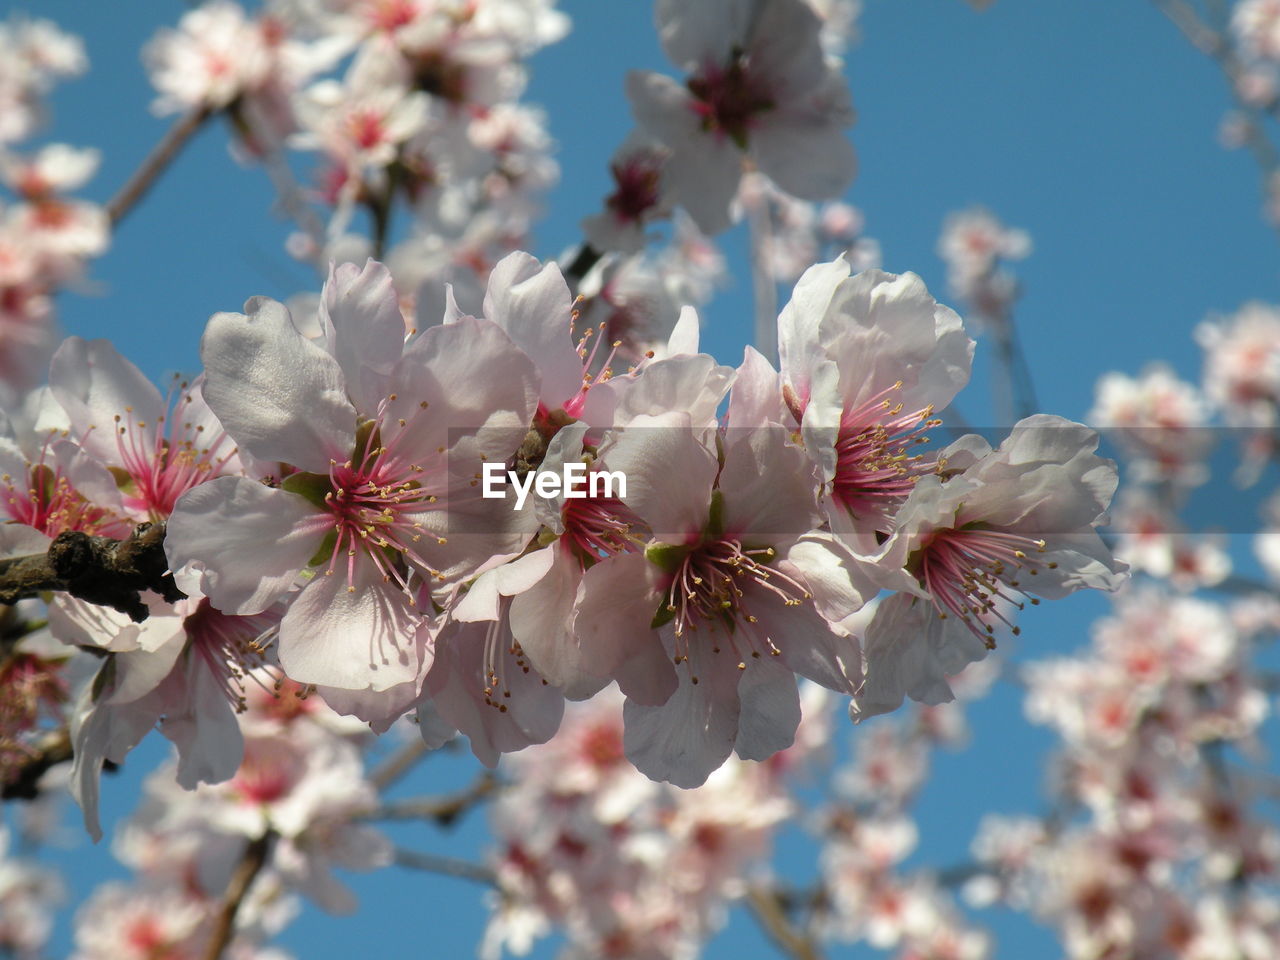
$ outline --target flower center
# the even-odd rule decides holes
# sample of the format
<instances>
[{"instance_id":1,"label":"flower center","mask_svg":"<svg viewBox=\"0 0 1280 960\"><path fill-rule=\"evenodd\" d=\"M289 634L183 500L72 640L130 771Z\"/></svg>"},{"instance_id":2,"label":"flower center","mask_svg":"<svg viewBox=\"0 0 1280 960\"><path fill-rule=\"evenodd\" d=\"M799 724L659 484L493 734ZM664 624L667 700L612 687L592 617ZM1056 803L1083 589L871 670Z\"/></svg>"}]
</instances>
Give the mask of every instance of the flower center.
<instances>
[{"instance_id":1,"label":"flower center","mask_svg":"<svg viewBox=\"0 0 1280 960\"><path fill-rule=\"evenodd\" d=\"M703 541L692 548L670 547L666 557L663 548L649 551L650 559L675 571L653 624L654 628L673 621L676 641L675 664L688 661L689 633L697 634L704 629L713 633L711 652L719 655L723 639L738 659L738 669L746 669L746 657L759 658L765 650L771 656L781 655L771 638L754 628L759 619L748 610L752 595L772 594L789 606L798 606L812 596L803 584L779 570L768 566L777 555L773 547L745 547L737 538L721 537Z\"/></svg>"},{"instance_id":2,"label":"flower center","mask_svg":"<svg viewBox=\"0 0 1280 960\"><path fill-rule=\"evenodd\" d=\"M757 79L751 76L742 51L735 50L727 67L708 66L687 81L687 87L696 99L693 110L701 116L704 130L726 135L741 149L746 149L749 130L755 124L759 114L775 107L775 102Z\"/></svg>"},{"instance_id":3,"label":"flower center","mask_svg":"<svg viewBox=\"0 0 1280 960\"><path fill-rule=\"evenodd\" d=\"M1002 531L970 529L938 531L921 549L917 559L917 578L932 596L940 617L956 616L991 649L995 648L993 618L1009 626L1016 637L1020 632L996 606L1002 599L1022 611L1028 603L1038 606L1039 600L1026 593L1019 579L1023 572L1031 576L1039 575L1039 568L1055 569L1056 562L1036 563L1031 556L1045 551L1045 541Z\"/></svg>"},{"instance_id":4,"label":"flower center","mask_svg":"<svg viewBox=\"0 0 1280 960\"><path fill-rule=\"evenodd\" d=\"M116 475L123 489L125 505L132 509L147 511L157 521L167 518L182 495L199 484L220 474L237 452L232 439L218 425L209 430L194 410L195 394L185 383L178 386L183 392L169 414L161 414L156 425L139 420L130 406L114 417L118 463L125 476Z\"/></svg>"},{"instance_id":5,"label":"flower center","mask_svg":"<svg viewBox=\"0 0 1280 960\"><path fill-rule=\"evenodd\" d=\"M443 545L446 539L425 531L420 516L438 498L425 488L437 474L434 464L424 468L402 449L413 440L416 417L428 410L426 401L421 402L412 417L384 423L384 417L363 423L357 433L354 456L346 461L331 460L328 476L304 474L288 478L282 486L320 503L330 514L323 522L332 525L333 540L329 553L326 576L345 566L349 592L355 592L357 558L362 555L371 560L385 582L393 582L409 593L408 572L411 567L437 578L441 576L420 553L417 544L426 536ZM391 439L383 443L383 430L399 429ZM444 446L437 451L443 458ZM393 393L387 402L397 400Z\"/></svg>"},{"instance_id":6,"label":"flower center","mask_svg":"<svg viewBox=\"0 0 1280 960\"><path fill-rule=\"evenodd\" d=\"M198 656L217 682L225 697L238 714L247 709L246 681L251 681L274 696L281 681L277 680L269 691L259 672L266 666L264 651L277 625L277 618L270 615L239 616L223 614L212 607L207 599L202 598L195 611L184 619L183 625L194 655Z\"/></svg>"},{"instance_id":7,"label":"flower center","mask_svg":"<svg viewBox=\"0 0 1280 960\"><path fill-rule=\"evenodd\" d=\"M929 419L932 407L904 414L902 402L893 402L891 394L903 385L899 382L843 413L836 443L836 469L831 485L832 497L853 516L874 521L877 530L889 531L896 508L906 500L919 477L934 470L934 464L924 462L921 455L908 452L914 447L928 442L924 432L940 424L941 420Z\"/></svg>"},{"instance_id":8,"label":"flower center","mask_svg":"<svg viewBox=\"0 0 1280 960\"><path fill-rule=\"evenodd\" d=\"M616 497L589 497L581 499L566 498L562 516L565 528L561 541L572 553L584 570L603 558L620 554L640 552L644 541L632 531L643 528L643 522L637 517Z\"/></svg>"},{"instance_id":9,"label":"flower center","mask_svg":"<svg viewBox=\"0 0 1280 960\"><path fill-rule=\"evenodd\" d=\"M617 185L615 192L606 199L606 206L623 222L638 222L646 212L655 207L659 200L659 168L656 162L637 157L624 163L611 164L611 171Z\"/></svg>"}]
</instances>

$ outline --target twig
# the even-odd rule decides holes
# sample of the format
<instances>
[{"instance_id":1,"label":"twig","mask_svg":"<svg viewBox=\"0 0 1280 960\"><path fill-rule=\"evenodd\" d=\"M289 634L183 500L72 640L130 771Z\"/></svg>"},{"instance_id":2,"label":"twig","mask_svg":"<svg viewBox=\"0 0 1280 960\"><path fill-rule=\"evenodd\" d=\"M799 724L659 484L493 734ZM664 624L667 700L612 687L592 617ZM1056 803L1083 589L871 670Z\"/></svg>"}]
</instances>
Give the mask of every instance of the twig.
<instances>
[{"instance_id":1,"label":"twig","mask_svg":"<svg viewBox=\"0 0 1280 960\"><path fill-rule=\"evenodd\" d=\"M771 939L785 954L798 960L821 960L821 954L812 940L798 932L787 917L777 896L773 891L760 887L752 887L747 891L746 902L751 912Z\"/></svg>"},{"instance_id":2,"label":"twig","mask_svg":"<svg viewBox=\"0 0 1280 960\"><path fill-rule=\"evenodd\" d=\"M370 819L385 820L433 820L443 827L449 827L472 808L484 802L496 792L501 782L491 773L485 772L469 787L452 795L412 798L387 803L370 815Z\"/></svg>"},{"instance_id":3,"label":"twig","mask_svg":"<svg viewBox=\"0 0 1280 960\"><path fill-rule=\"evenodd\" d=\"M262 836L252 841L246 849L232 876L214 924L214 930L204 955L204 960L219 960L234 936L236 916L252 884L266 863L275 835L270 829Z\"/></svg>"},{"instance_id":4,"label":"twig","mask_svg":"<svg viewBox=\"0 0 1280 960\"><path fill-rule=\"evenodd\" d=\"M39 795L38 783L44 773L58 764L72 759L73 754L69 731L64 728L44 734L34 745L34 752L11 773L6 769L6 780L0 788L0 799L8 800L12 799L33 800Z\"/></svg>"},{"instance_id":5,"label":"twig","mask_svg":"<svg viewBox=\"0 0 1280 960\"><path fill-rule=\"evenodd\" d=\"M370 774L369 779L373 786L380 792L385 790L406 775L418 761L429 752L425 742L416 737L407 742L394 754Z\"/></svg>"},{"instance_id":6,"label":"twig","mask_svg":"<svg viewBox=\"0 0 1280 960\"><path fill-rule=\"evenodd\" d=\"M588 243L584 243L579 249L573 260L564 269L564 276L574 293L584 277L601 258L603 254Z\"/></svg>"},{"instance_id":7,"label":"twig","mask_svg":"<svg viewBox=\"0 0 1280 960\"><path fill-rule=\"evenodd\" d=\"M455 858L398 849L395 852L395 863L400 866L467 880L489 886L496 885L496 876L493 870L486 866Z\"/></svg>"},{"instance_id":8,"label":"twig","mask_svg":"<svg viewBox=\"0 0 1280 960\"><path fill-rule=\"evenodd\" d=\"M139 524L130 536L122 540L90 535L77 531L64 531L53 540L46 553L30 555L0 561L0 603L10 604L46 591L65 591L75 597L125 613L136 622L143 622L150 612L140 598L140 591L151 589L170 603L185 597L169 574L164 548L165 524Z\"/></svg>"},{"instance_id":9,"label":"twig","mask_svg":"<svg viewBox=\"0 0 1280 960\"><path fill-rule=\"evenodd\" d=\"M105 206L107 216L113 225L118 224L136 205L149 190L183 147L212 114L208 107L199 107L185 115L172 125L165 135L126 183Z\"/></svg>"},{"instance_id":10,"label":"twig","mask_svg":"<svg viewBox=\"0 0 1280 960\"><path fill-rule=\"evenodd\" d=\"M770 262L773 240L768 196L762 193L754 203L747 204L751 254L751 269L755 318L753 344L771 363L777 363L777 284L773 275Z\"/></svg>"}]
</instances>

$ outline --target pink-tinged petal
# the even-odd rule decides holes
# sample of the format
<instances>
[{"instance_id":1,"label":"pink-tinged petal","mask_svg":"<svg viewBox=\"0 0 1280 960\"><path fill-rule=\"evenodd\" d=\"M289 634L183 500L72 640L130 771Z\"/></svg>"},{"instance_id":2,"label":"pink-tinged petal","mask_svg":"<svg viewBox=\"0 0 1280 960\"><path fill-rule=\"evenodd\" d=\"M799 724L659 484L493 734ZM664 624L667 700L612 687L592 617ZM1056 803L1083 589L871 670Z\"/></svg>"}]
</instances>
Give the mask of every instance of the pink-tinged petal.
<instances>
[{"instance_id":1,"label":"pink-tinged petal","mask_svg":"<svg viewBox=\"0 0 1280 960\"><path fill-rule=\"evenodd\" d=\"M817 201L841 197L852 182L857 169L856 154L843 126L833 123L831 116L823 111L809 115L792 113L766 118L760 129L752 132L751 149L760 170L776 182L784 191L805 200Z\"/></svg>"},{"instance_id":2,"label":"pink-tinged petal","mask_svg":"<svg viewBox=\"0 0 1280 960\"><path fill-rule=\"evenodd\" d=\"M534 666L549 682L561 688L567 698L577 700L588 699L609 682L589 668L590 648L583 648L574 627L574 610L583 576L577 560L557 544L541 551L554 559L543 577L524 591L514 595L510 607L510 630Z\"/></svg>"},{"instance_id":3,"label":"pink-tinged petal","mask_svg":"<svg viewBox=\"0 0 1280 960\"><path fill-rule=\"evenodd\" d=\"M791 298L780 313L778 320L779 354L782 373L802 404L808 400L811 380L816 367L828 359L820 333L820 325L839 286L851 274L849 265L842 256L831 262L816 264L808 268L796 283Z\"/></svg>"},{"instance_id":4,"label":"pink-tinged petal","mask_svg":"<svg viewBox=\"0 0 1280 960\"><path fill-rule=\"evenodd\" d=\"M145 424L146 431L155 432L165 411L164 401L157 389L106 340L85 341L77 336L66 340L54 355L50 370L50 390L71 420L74 438L92 455L108 463L119 462L118 431L120 418Z\"/></svg>"},{"instance_id":5,"label":"pink-tinged petal","mask_svg":"<svg viewBox=\"0 0 1280 960\"><path fill-rule=\"evenodd\" d=\"M267 461L284 461L308 472L327 473L331 460L344 460L351 454L357 413L347 398L345 382L337 360L297 331L284 304L258 297L246 303L246 314L216 313L210 320L201 343L201 357L207 373L202 395L233 438L254 456Z\"/></svg>"},{"instance_id":6,"label":"pink-tinged petal","mask_svg":"<svg viewBox=\"0 0 1280 960\"><path fill-rule=\"evenodd\" d=\"M726 662L695 645L690 647L689 660L678 670L679 684L674 694L661 706L646 706L628 698L624 708L624 745L627 758L642 772L651 778L687 788L700 786L715 769L722 765L732 751L738 734L739 715L738 680L736 665L724 670Z\"/></svg>"},{"instance_id":7,"label":"pink-tinged petal","mask_svg":"<svg viewBox=\"0 0 1280 960\"><path fill-rule=\"evenodd\" d=\"M818 482L814 466L803 450L790 443L788 429L775 425L737 429L731 426L725 433L725 464L718 485L724 497L724 524L726 534L745 541L772 543L796 538L815 528L820 521L817 499Z\"/></svg>"},{"instance_id":8,"label":"pink-tinged petal","mask_svg":"<svg viewBox=\"0 0 1280 960\"><path fill-rule=\"evenodd\" d=\"M358 410L373 413L388 392L388 379L403 350L405 335L405 325L390 272L380 263L369 259L362 270L352 263L331 264L329 276L322 291L319 309L321 327L330 351L340 366L348 395Z\"/></svg>"},{"instance_id":9,"label":"pink-tinged petal","mask_svg":"<svg viewBox=\"0 0 1280 960\"><path fill-rule=\"evenodd\" d=\"M700 320L694 307L685 304L681 309L676 323L668 339L666 347L667 357L681 355L696 355L699 351L700 329Z\"/></svg>"},{"instance_id":10,"label":"pink-tinged petal","mask_svg":"<svg viewBox=\"0 0 1280 960\"><path fill-rule=\"evenodd\" d=\"M113 476L102 463L92 458L79 446L69 441L55 441L50 447L57 468L79 494L97 506L123 514L124 508L120 490Z\"/></svg>"},{"instance_id":11,"label":"pink-tinged petal","mask_svg":"<svg viewBox=\"0 0 1280 960\"><path fill-rule=\"evenodd\" d=\"M144 710L134 709L132 704L113 708L94 701L93 694L96 682L89 681L79 696L71 713L70 730L73 752L70 791L82 809L86 828L93 841L98 843L103 836L99 818L100 776L104 761L121 762L132 748L154 727L158 715ZM104 692L110 694L109 683ZM100 670L110 669L107 663Z\"/></svg>"},{"instance_id":12,"label":"pink-tinged petal","mask_svg":"<svg viewBox=\"0 0 1280 960\"><path fill-rule=\"evenodd\" d=\"M422 697L418 704L416 714L419 733L428 750L438 749L455 738L459 731L440 715L434 701L428 697Z\"/></svg>"},{"instance_id":13,"label":"pink-tinged petal","mask_svg":"<svg viewBox=\"0 0 1280 960\"><path fill-rule=\"evenodd\" d=\"M317 693L326 704L337 713L347 716L353 716L368 724L374 733L382 734L407 713L413 710L420 697L421 687L420 679L416 677L388 689L375 691L371 689L356 690L325 686L317 687Z\"/></svg>"},{"instance_id":14,"label":"pink-tinged petal","mask_svg":"<svg viewBox=\"0 0 1280 960\"><path fill-rule=\"evenodd\" d=\"M747 627L759 640L754 644L757 650L767 649L766 637L779 651L778 659L791 671L814 681L829 689L842 693L852 693L857 687L861 673L861 653L857 638L836 635L829 623L808 603L797 606L786 606L783 599L757 590L750 598L750 609L757 622Z\"/></svg>"},{"instance_id":15,"label":"pink-tinged petal","mask_svg":"<svg viewBox=\"0 0 1280 960\"><path fill-rule=\"evenodd\" d=\"M437 495L439 500L428 508L416 512L404 511L404 522L416 524L422 539L412 544L417 554L429 564L432 586L438 600L458 581L485 571L520 553L537 530L536 520L531 509L515 510L513 495L502 499L484 497L481 487L468 482Z\"/></svg>"},{"instance_id":16,"label":"pink-tinged petal","mask_svg":"<svg viewBox=\"0 0 1280 960\"><path fill-rule=\"evenodd\" d=\"M172 673L186 645L186 638L180 617L157 618L169 620L169 641L153 651L137 650L115 654L113 692L102 699L103 704L118 705L137 701L152 693L163 684Z\"/></svg>"},{"instance_id":17,"label":"pink-tinged petal","mask_svg":"<svg viewBox=\"0 0 1280 960\"><path fill-rule=\"evenodd\" d=\"M801 716L800 702L795 675L775 658L747 658L745 670L739 671L738 691L740 710L735 751L743 760L764 760L793 745Z\"/></svg>"},{"instance_id":18,"label":"pink-tinged petal","mask_svg":"<svg viewBox=\"0 0 1280 960\"><path fill-rule=\"evenodd\" d=\"M687 413L694 426L713 426L719 404L732 385L735 374L733 368L717 364L713 358L704 354L675 356L649 364L640 375L616 377L591 387L579 419L598 427L625 426L638 416L659 416L679 411Z\"/></svg>"},{"instance_id":19,"label":"pink-tinged petal","mask_svg":"<svg viewBox=\"0 0 1280 960\"><path fill-rule=\"evenodd\" d=\"M850 715L855 721L898 709L905 696L929 706L949 702L955 698L947 680L961 672L968 664L984 658L989 651L983 642L955 618L942 619L930 602L905 594L895 594L880 603L867 629L864 641L864 681L850 705Z\"/></svg>"},{"instance_id":20,"label":"pink-tinged petal","mask_svg":"<svg viewBox=\"0 0 1280 960\"><path fill-rule=\"evenodd\" d=\"M189 652L187 664L177 664L168 682L156 693L164 699L164 716L160 723L160 732L176 746L178 751L177 781L184 789L193 790L200 783L218 783L228 780L236 774L244 755L244 741L234 712L227 698L225 689L206 665Z\"/></svg>"},{"instance_id":21,"label":"pink-tinged petal","mask_svg":"<svg viewBox=\"0 0 1280 960\"><path fill-rule=\"evenodd\" d=\"M728 228L731 223L730 209L741 179L743 154L728 137L703 130L692 96L674 80L663 75L631 71L626 80L627 93L638 123L672 150L672 157L664 169L665 181L672 195L689 213L703 233L712 236Z\"/></svg>"},{"instance_id":22,"label":"pink-tinged petal","mask_svg":"<svg viewBox=\"0 0 1280 960\"><path fill-rule=\"evenodd\" d=\"M837 475L839 458L836 448L844 407L840 384L840 370L835 362L828 360L816 364L811 371L808 401L801 420L801 433L807 452L817 465L824 485Z\"/></svg>"},{"instance_id":23,"label":"pink-tinged petal","mask_svg":"<svg viewBox=\"0 0 1280 960\"><path fill-rule=\"evenodd\" d=\"M541 376L540 400L548 410L558 409L579 392L582 385L582 361L576 351L572 336L572 295L557 265L551 262L545 265L526 253L514 252L503 258L490 273L483 309L484 316L498 324L508 335L535 363Z\"/></svg>"},{"instance_id":24,"label":"pink-tinged petal","mask_svg":"<svg viewBox=\"0 0 1280 960\"><path fill-rule=\"evenodd\" d=\"M191 564L190 576L198 582L200 591L221 612L245 615L260 613L291 588L298 574L319 548L332 521L303 497L242 478L223 477L195 487L180 499L168 522L165 545L171 570L178 571Z\"/></svg>"},{"instance_id":25,"label":"pink-tinged petal","mask_svg":"<svg viewBox=\"0 0 1280 960\"><path fill-rule=\"evenodd\" d=\"M184 637L182 616L175 614L173 608L156 595L144 592L143 599L153 614L141 623L134 623L127 614L64 594L56 594L49 607L49 624L54 636L64 643L87 647L95 647L115 653L142 652L145 658L169 645L173 639ZM177 649L167 653L168 665L172 664L183 644L178 642ZM156 682L169 670L167 665L157 678ZM144 690L126 699L136 699Z\"/></svg>"},{"instance_id":26,"label":"pink-tinged petal","mask_svg":"<svg viewBox=\"0 0 1280 960\"><path fill-rule=\"evenodd\" d=\"M656 584L657 568L641 555L625 555L607 559L592 566L583 577L574 627L581 647L583 667L602 677L616 676L627 697L649 704L662 704L674 692L677 682L674 668L658 633L651 626L662 595Z\"/></svg>"},{"instance_id":27,"label":"pink-tinged petal","mask_svg":"<svg viewBox=\"0 0 1280 960\"><path fill-rule=\"evenodd\" d=\"M354 690L385 691L404 683L416 682L422 658L415 632L422 619L402 590L391 583L384 583L371 562L362 557L356 560L354 582L349 584L345 576L320 573L294 598L280 626L278 645L280 664L287 675L298 682Z\"/></svg>"},{"instance_id":28,"label":"pink-tinged petal","mask_svg":"<svg viewBox=\"0 0 1280 960\"><path fill-rule=\"evenodd\" d=\"M53 539L41 532L23 524L5 523L0 525L0 559L4 559L46 552Z\"/></svg>"},{"instance_id":29,"label":"pink-tinged petal","mask_svg":"<svg viewBox=\"0 0 1280 960\"><path fill-rule=\"evenodd\" d=\"M755 5L737 0L701 0L691 3L686 0L658 0L655 9L655 18L664 51L672 63L686 72L692 72L709 63L719 65L727 61L735 45L743 45L749 33Z\"/></svg>"},{"instance_id":30,"label":"pink-tinged petal","mask_svg":"<svg viewBox=\"0 0 1280 960\"><path fill-rule=\"evenodd\" d=\"M533 363L494 322L482 318L464 317L453 323L429 328L408 344L391 384L397 399L388 404L384 422L404 418L408 426L394 436L405 457L426 466L439 459L442 447L448 452L450 465L461 472L477 472L479 456L502 462L514 452L524 438L537 406L538 373Z\"/></svg>"},{"instance_id":31,"label":"pink-tinged petal","mask_svg":"<svg viewBox=\"0 0 1280 960\"><path fill-rule=\"evenodd\" d=\"M634 418L628 426L614 431L600 449L601 456L610 471L622 473L626 479L626 495L620 499L647 523L657 539L671 543L683 543L707 524L712 488L719 468L715 455L706 445L702 430L695 428L686 414L674 412L659 417L643 416Z\"/></svg>"},{"instance_id":32,"label":"pink-tinged petal","mask_svg":"<svg viewBox=\"0 0 1280 960\"><path fill-rule=\"evenodd\" d=\"M736 372L725 423L731 430L739 430L763 427L769 424L791 424L784 405L781 381L778 373L764 356L748 345L744 351L744 359Z\"/></svg>"},{"instance_id":33,"label":"pink-tinged petal","mask_svg":"<svg viewBox=\"0 0 1280 960\"><path fill-rule=\"evenodd\" d=\"M830 356L841 365L842 392L846 405L855 406L902 381L893 398L909 412L931 404L940 411L968 381L974 347L955 311L936 303L920 278L912 273L896 275L869 269L841 284L821 322L820 336Z\"/></svg>"},{"instance_id":34,"label":"pink-tinged petal","mask_svg":"<svg viewBox=\"0 0 1280 960\"><path fill-rule=\"evenodd\" d=\"M839 622L858 610L885 587L884 574L876 561L855 555L827 533L810 533L788 547L777 564L782 571L802 580L811 594L815 608L828 621ZM911 582L910 576L903 571L901 578L903 583Z\"/></svg>"},{"instance_id":35,"label":"pink-tinged petal","mask_svg":"<svg viewBox=\"0 0 1280 960\"><path fill-rule=\"evenodd\" d=\"M485 620L498 620L501 614L501 597L514 597L530 589L546 575L553 565L554 551L550 549L540 549L489 570L477 578L470 586L466 594L450 611L451 618L465 622L473 622Z\"/></svg>"},{"instance_id":36,"label":"pink-tinged petal","mask_svg":"<svg viewBox=\"0 0 1280 960\"><path fill-rule=\"evenodd\" d=\"M446 627L436 639L436 657L424 687L440 717L468 736L474 754L487 766L494 767L500 755L549 740L559 728L564 706L563 694L540 677L535 670L524 670L509 652L510 645L500 640L494 645L486 642L490 624L454 624ZM488 673L499 675L503 690L495 690ZM497 663L486 662L486 651L492 647Z\"/></svg>"},{"instance_id":37,"label":"pink-tinged petal","mask_svg":"<svg viewBox=\"0 0 1280 960\"><path fill-rule=\"evenodd\" d=\"M828 65L820 44L821 21L811 5L803 0L766 0L756 6L757 13L752 23L747 44L750 75L779 102L791 100L824 86L834 72Z\"/></svg>"}]
</instances>

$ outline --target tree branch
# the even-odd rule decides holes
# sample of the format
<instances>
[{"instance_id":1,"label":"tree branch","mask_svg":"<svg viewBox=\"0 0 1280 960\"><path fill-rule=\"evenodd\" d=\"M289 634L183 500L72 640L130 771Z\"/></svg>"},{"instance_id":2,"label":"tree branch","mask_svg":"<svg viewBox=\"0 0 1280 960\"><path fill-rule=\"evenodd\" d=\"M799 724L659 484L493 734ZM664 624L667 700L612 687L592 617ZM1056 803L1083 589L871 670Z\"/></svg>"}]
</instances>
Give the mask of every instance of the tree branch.
<instances>
[{"instance_id":1,"label":"tree branch","mask_svg":"<svg viewBox=\"0 0 1280 960\"><path fill-rule=\"evenodd\" d=\"M796 960L821 960L822 956L817 947L810 938L799 932L790 922L776 893L764 887L753 886L747 891L746 902L751 912L766 933L783 952Z\"/></svg>"},{"instance_id":2,"label":"tree branch","mask_svg":"<svg viewBox=\"0 0 1280 960\"><path fill-rule=\"evenodd\" d=\"M386 761L370 773L369 779L373 786L380 792L385 790L406 775L419 760L429 752L425 742L417 737L406 743Z\"/></svg>"},{"instance_id":3,"label":"tree branch","mask_svg":"<svg viewBox=\"0 0 1280 960\"><path fill-rule=\"evenodd\" d=\"M164 548L165 524L142 523L124 540L89 535L78 531L65 531L57 536L44 554L29 555L0 561L0 603L8 604L49 591L64 591L80 599L125 613L135 622L143 622L150 612L139 596L142 590L152 590L171 603L184 597L169 573Z\"/></svg>"},{"instance_id":4,"label":"tree branch","mask_svg":"<svg viewBox=\"0 0 1280 960\"><path fill-rule=\"evenodd\" d=\"M69 731L65 728L44 734L31 748L32 753L17 764L4 771L5 781L0 787L0 799L35 800L39 794L39 780L50 769L58 764L72 759L73 753Z\"/></svg>"},{"instance_id":5,"label":"tree branch","mask_svg":"<svg viewBox=\"0 0 1280 960\"><path fill-rule=\"evenodd\" d=\"M213 933L203 956L203 960L219 960L234 936L236 916L252 884L266 863L276 834L269 830L264 835L252 841L246 849L232 876L216 918Z\"/></svg>"},{"instance_id":6,"label":"tree branch","mask_svg":"<svg viewBox=\"0 0 1280 960\"><path fill-rule=\"evenodd\" d=\"M435 820L440 826L449 827L473 807L482 803L492 796L500 785L499 779L487 770L468 788L450 795L413 798L387 803L370 815L370 819L387 820Z\"/></svg>"},{"instance_id":7,"label":"tree branch","mask_svg":"<svg viewBox=\"0 0 1280 960\"><path fill-rule=\"evenodd\" d=\"M496 876L493 870L486 866L455 858L398 849L395 852L395 863L400 866L468 880L489 886L496 885Z\"/></svg>"},{"instance_id":8,"label":"tree branch","mask_svg":"<svg viewBox=\"0 0 1280 960\"><path fill-rule=\"evenodd\" d=\"M105 209L113 226L119 223L137 204L153 186L161 174L172 162L182 148L212 114L208 107L200 107L183 116L171 126L165 135L126 183L108 202Z\"/></svg>"}]
</instances>

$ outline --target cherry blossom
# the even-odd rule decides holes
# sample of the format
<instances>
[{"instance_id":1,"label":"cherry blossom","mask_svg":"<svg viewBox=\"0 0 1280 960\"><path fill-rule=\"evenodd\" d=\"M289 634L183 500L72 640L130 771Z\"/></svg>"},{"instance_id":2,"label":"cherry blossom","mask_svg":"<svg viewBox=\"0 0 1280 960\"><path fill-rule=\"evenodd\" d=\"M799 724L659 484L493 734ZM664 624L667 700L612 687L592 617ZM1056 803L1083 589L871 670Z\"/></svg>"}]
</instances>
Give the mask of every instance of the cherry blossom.
<instances>
[{"instance_id":1,"label":"cherry blossom","mask_svg":"<svg viewBox=\"0 0 1280 960\"><path fill-rule=\"evenodd\" d=\"M840 75L826 62L819 40L822 23L804 0L770 0L758 4L729 0L698 9L662 0L656 5L659 34L669 59L690 75L684 87L659 74L634 72L628 76L627 91L640 126L673 152L665 173L673 197L689 212L704 232L716 235L730 225L730 206L740 181L744 154L786 191L801 198L819 200L840 195L852 179L855 167L854 153L844 131L855 118L847 89Z\"/></svg>"}]
</instances>

